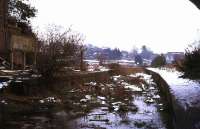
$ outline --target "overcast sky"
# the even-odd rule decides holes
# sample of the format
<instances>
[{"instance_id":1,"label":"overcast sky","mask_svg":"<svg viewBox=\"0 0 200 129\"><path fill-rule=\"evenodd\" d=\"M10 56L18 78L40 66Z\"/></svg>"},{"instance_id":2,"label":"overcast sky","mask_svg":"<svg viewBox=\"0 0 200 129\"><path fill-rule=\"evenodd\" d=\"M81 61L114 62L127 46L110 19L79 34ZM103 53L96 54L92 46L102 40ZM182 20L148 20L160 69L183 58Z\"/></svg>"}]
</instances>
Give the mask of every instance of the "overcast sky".
<instances>
[{"instance_id":1,"label":"overcast sky","mask_svg":"<svg viewBox=\"0 0 200 129\"><path fill-rule=\"evenodd\" d=\"M149 47L154 51L159 53L163 52L172 51L182 51L191 43L196 40L200 37L200 32L198 31L200 27L200 11L191 3L187 0L33 0L33 4L38 10L37 18L33 19L32 23L35 27L39 27L41 30L49 24L54 24L61 25L65 27L72 26L72 29L81 32L85 37L85 43L90 43L99 46L117 47L123 50L131 50L135 46L140 47L145 44Z\"/></svg>"}]
</instances>

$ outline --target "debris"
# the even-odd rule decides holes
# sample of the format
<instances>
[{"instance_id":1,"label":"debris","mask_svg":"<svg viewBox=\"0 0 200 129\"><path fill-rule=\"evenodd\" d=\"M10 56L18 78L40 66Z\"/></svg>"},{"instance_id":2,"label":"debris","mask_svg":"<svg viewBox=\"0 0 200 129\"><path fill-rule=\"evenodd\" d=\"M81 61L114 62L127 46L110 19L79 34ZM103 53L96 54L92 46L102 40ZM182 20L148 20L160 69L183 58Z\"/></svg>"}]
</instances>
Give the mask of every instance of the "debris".
<instances>
[{"instance_id":1,"label":"debris","mask_svg":"<svg viewBox=\"0 0 200 129\"><path fill-rule=\"evenodd\" d=\"M90 121L94 121L105 122L109 122L109 120L107 119L90 119Z\"/></svg>"},{"instance_id":2,"label":"debris","mask_svg":"<svg viewBox=\"0 0 200 129\"><path fill-rule=\"evenodd\" d=\"M129 85L124 87L132 90L130 91L138 91L138 92L142 91L142 89L134 85Z\"/></svg>"},{"instance_id":3,"label":"debris","mask_svg":"<svg viewBox=\"0 0 200 129\"><path fill-rule=\"evenodd\" d=\"M149 99L145 100L146 103L154 103L154 100L151 98L147 98Z\"/></svg>"},{"instance_id":4,"label":"debris","mask_svg":"<svg viewBox=\"0 0 200 129\"><path fill-rule=\"evenodd\" d=\"M91 100L92 99L91 95L85 95L85 97L87 100Z\"/></svg>"},{"instance_id":5,"label":"debris","mask_svg":"<svg viewBox=\"0 0 200 129\"><path fill-rule=\"evenodd\" d=\"M100 96L96 97L101 100L105 100L107 98Z\"/></svg>"},{"instance_id":6,"label":"debris","mask_svg":"<svg viewBox=\"0 0 200 129\"><path fill-rule=\"evenodd\" d=\"M120 75L116 76L114 76L112 77L114 81L116 81L122 76Z\"/></svg>"},{"instance_id":7,"label":"debris","mask_svg":"<svg viewBox=\"0 0 200 129\"><path fill-rule=\"evenodd\" d=\"M40 100L39 99L39 103L42 103L40 104L45 103L61 103L61 100L54 97L47 97L47 98Z\"/></svg>"},{"instance_id":8,"label":"debris","mask_svg":"<svg viewBox=\"0 0 200 129\"><path fill-rule=\"evenodd\" d=\"M160 99L160 96L159 95L155 95L154 97L153 95L153 99Z\"/></svg>"}]
</instances>

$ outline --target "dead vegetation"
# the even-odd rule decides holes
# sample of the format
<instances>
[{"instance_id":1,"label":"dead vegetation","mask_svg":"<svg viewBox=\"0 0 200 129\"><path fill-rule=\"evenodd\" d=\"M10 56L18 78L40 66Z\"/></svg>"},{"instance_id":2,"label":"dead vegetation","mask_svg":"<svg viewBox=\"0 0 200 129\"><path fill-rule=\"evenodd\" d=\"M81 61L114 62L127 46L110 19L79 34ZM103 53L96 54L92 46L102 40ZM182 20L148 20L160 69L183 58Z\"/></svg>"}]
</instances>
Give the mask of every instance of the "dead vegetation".
<instances>
[{"instance_id":1,"label":"dead vegetation","mask_svg":"<svg viewBox=\"0 0 200 129\"><path fill-rule=\"evenodd\" d=\"M134 69L129 68L125 69L126 68L120 68L120 71L123 71L123 75L118 75L108 72L110 71L100 73L100 72L95 73L79 72L79 74L76 73L69 76L63 76L64 78L59 79L51 84L50 83L47 91L42 95L36 97L26 96L19 96L6 94L7 98L2 98L6 103L4 107L11 109L9 111L10 116L14 113L19 114L23 113L25 114L34 113L35 115L39 113L45 114L48 113L54 113L61 110L65 111L67 114L67 119L74 119L78 117L85 116L94 109L98 109L99 108L103 111L119 114L119 115L124 114L124 115L129 112L135 113L138 111L138 107L133 103L134 98L134 94L136 94L143 91L145 89L143 87L148 85L148 84L141 75L137 76L130 76L129 73L135 73ZM132 90L131 88L127 87L128 85L137 87L136 91ZM101 121L110 122L105 119L98 119ZM136 72L143 70L139 68L136 68ZM127 123L125 118L121 121L124 123ZM91 121L96 121L96 119L91 119ZM41 94L43 90L41 87ZM8 115L8 112L4 113Z\"/></svg>"}]
</instances>

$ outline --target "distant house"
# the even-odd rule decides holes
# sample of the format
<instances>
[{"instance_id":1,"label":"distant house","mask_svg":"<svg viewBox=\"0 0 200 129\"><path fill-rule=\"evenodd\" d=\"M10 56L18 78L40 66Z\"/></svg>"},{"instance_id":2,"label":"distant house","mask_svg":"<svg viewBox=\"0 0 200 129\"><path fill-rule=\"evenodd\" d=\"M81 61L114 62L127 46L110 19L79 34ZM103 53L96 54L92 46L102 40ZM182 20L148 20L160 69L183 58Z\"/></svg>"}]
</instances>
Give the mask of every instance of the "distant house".
<instances>
[{"instance_id":1,"label":"distant house","mask_svg":"<svg viewBox=\"0 0 200 129\"><path fill-rule=\"evenodd\" d=\"M173 63L175 60L179 60L184 59L184 52L169 52L165 54L166 61L168 64Z\"/></svg>"},{"instance_id":2,"label":"distant house","mask_svg":"<svg viewBox=\"0 0 200 129\"><path fill-rule=\"evenodd\" d=\"M5 0L1 0L0 5L0 51L0 57L4 59L8 62L10 63L10 68L17 68L22 69L20 68L25 68L26 65L32 65L35 63L36 45L37 44L36 41L37 41L33 33L32 32L31 28L24 23L21 23L17 22L15 18L7 16L7 2L6 4Z\"/></svg>"}]
</instances>

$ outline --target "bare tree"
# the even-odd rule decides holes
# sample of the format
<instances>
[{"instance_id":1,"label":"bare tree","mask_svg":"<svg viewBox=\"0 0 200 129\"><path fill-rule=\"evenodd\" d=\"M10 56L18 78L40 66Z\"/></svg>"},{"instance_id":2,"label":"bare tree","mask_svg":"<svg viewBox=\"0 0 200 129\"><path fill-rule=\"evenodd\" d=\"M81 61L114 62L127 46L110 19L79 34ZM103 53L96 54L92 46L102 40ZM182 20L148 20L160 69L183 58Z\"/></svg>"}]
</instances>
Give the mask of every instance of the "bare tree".
<instances>
[{"instance_id":1,"label":"bare tree","mask_svg":"<svg viewBox=\"0 0 200 129\"><path fill-rule=\"evenodd\" d=\"M106 56L102 53L98 53L96 59L97 57L98 62L99 60L99 65L101 66L105 64Z\"/></svg>"},{"instance_id":2,"label":"bare tree","mask_svg":"<svg viewBox=\"0 0 200 129\"><path fill-rule=\"evenodd\" d=\"M138 48L135 46L134 45L130 53L131 58L135 59L134 58L138 55Z\"/></svg>"},{"instance_id":3,"label":"bare tree","mask_svg":"<svg viewBox=\"0 0 200 129\"><path fill-rule=\"evenodd\" d=\"M77 64L80 64L81 54L83 54L82 49L83 40L82 35L76 32L73 32L70 28L66 30L59 26L54 25L48 26L47 31L39 37L40 44L37 63L37 67L38 71L46 77L52 77L53 74L57 71L63 67L68 66L74 66L78 65L79 67L81 66Z\"/></svg>"}]
</instances>

